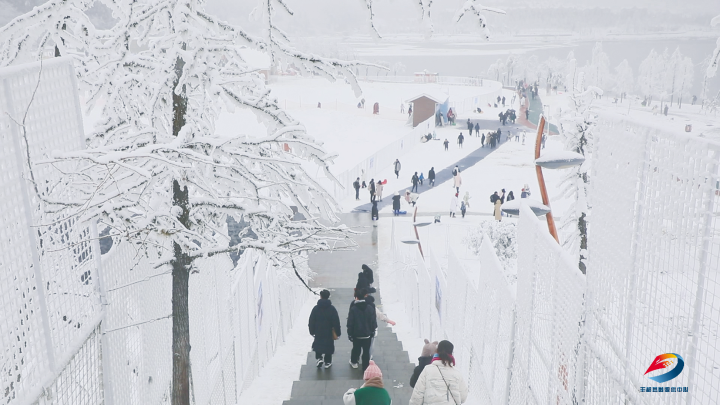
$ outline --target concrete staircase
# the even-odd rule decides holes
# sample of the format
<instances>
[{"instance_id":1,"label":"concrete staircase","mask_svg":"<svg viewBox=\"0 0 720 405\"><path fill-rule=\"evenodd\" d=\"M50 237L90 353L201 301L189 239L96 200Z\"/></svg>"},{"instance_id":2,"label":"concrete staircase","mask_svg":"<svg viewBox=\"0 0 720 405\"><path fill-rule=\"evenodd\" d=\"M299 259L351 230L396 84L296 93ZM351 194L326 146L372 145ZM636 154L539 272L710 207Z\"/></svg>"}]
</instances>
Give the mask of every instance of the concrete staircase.
<instances>
[{"instance_id":1,"label":"concrete staircase","mask_svg":"<svg viewBox=\"0 0 720 405\"><path fill-rule=\"evenodd\" d=\"M350 352L353 344L347 339L345 326L350 303L352 300L353 288L331 290L331 300L338 311L343 330L340 339L336 341L332 367L328 369L317 368L314 353L309 351L306 364L302 366L299 380L293 383L291 399L283 402L283 405L343 405L342 396L350 388L359 388L363 383L362 367L354 370L349 364ZM412 392L409 381L415 365L409 361L408 353L404 351L396 335L384 322L380 321L372 352L374 361L382 371L385 389L390 393L393 405L408 404ZM376 304L380 304L379 290L375 295Z\"/></svg>"}]
</instances>

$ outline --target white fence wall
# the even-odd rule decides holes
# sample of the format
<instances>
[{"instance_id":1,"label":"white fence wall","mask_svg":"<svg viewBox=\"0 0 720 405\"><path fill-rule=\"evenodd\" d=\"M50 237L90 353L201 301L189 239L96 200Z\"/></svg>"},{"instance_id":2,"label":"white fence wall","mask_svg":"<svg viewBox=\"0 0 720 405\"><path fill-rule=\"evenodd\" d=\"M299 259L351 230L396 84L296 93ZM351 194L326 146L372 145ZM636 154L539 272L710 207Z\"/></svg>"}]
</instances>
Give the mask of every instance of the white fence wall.
<instances>
[{"instance_id":1,"label":"white fence wall","mask_svg":"<svg viewBox=\"0 0 720 405\"><path fill-rule=\"evenodd\" d=\"M586 404L623 403L635 404L714 404L720 401L720 380L717 375L720 359L720 221L720 144L700 138L666 133L629 122L615 122L602 124L596 139L591 195L594 208L589 246L587 335L588 349ZM644 377L645 371L658 354L676 353L684 357L684 370L676 379L659 384ZM688 387L688 393L644 393L645 388L668 388Z\"/></svg>"},{"instance_id":2,"label":"white fence wall","mask_svg":"<svg viewBox=\"0 0 720 405\"><path fill-rule=\"evenodd\" d=\"M416 245L405 244L400 241L415 239L411 224L404 221L393 221L392 240L396 292L400 301L404 303L417 336L434 340L449 339L455 346L455 357L468 382L472 404L505 404L508 394L515 314L513 293L507 284L499 261L487 237L481 246L481 253L471 268L466 267L452 248L440 247L438 253L427 243L423 245L424 259ZM447 256L447 269L443 270L439 262Z\"/></svg>"},{"instance_id":3,"label":"white fence wall","mask_svg":"<svg viewBox=\"0 0 720 405\"><path fill-rule=\"evenodd\" d=\"M574 404L581 402L582 392L576 391L583 386L581 340L581 331L584 306L585 278L567 254L548 232L546 223L539 220L527 206L522 204L518 225L518 257L517 300L516 305L517 317L511 387L509 404Z\"/></svg>"},{"instance_id":4,"label":"white fence wall","mask_svg":"<svg viewBox=\"0 0 720 405\"><path fill-rule=\"evenodd\" d=\"M167 266L155 268L135 243L125 241L115 244L109 252L101 256L95 224L77 224L74 219L44 212L41 202L45 181L61 174L52 167L41 163L53 150L70 151L84 147L82 118L71 59L55 58L36 63L0 70L0 189L0 233L3 249L0 264L0 404L169 404L172 370L171 275ZM276 268L263 254L246 250L236 268L226 254L196 261L190 280L189 295L193 404L236 404L243 389L249 385L285 339L309 293L290 270ZM32 186L29 159L38 189ZM26 110L25 132L22 125Z\"/></svg>"}]
</instances>

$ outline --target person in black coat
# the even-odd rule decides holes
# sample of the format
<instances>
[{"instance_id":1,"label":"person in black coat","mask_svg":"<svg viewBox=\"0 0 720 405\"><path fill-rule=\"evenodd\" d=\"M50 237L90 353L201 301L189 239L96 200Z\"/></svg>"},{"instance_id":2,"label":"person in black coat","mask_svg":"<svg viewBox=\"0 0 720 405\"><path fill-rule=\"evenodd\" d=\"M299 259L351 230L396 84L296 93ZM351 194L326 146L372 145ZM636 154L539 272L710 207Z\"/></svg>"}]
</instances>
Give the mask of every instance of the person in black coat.
<instances>
[{"instance_id":1,"label":"person in black coat","mask_svg":"<svg viewBox=\"0 0 720 405\"><path fill-rule=\"evenodd\" d=\"M330 293L327 289L320 292L321 298L313 309L310 316L308 325L310 334L315 337L312 347L316 354L317 366L319 368L323 366L328 369L332 364L332 356L335 350L333 334L333 329L338 337L341 335L341 330L339 318L337 311L329 299Z\"/></svg>"},{"instance_id":2,"label":"person in black coat","mask_svg":"<svg viewBox=\"0 0 720 405\"><path fill-rule=\"evenodd\" d=\"M358 177L356 181L353 184L353 186L356 192L355 198L357 200L361 199L359 197L359 191L361 187L360 184L360 178Z\"/></svg>"},{"instance_id":3,"label":"person in black coat","mask_svg":"<svg viewBox=\"0 0 720 405\"><path fill-rule=\"evenodd\" d=\"M434 186L435 182L435 174L434 167L433 167L429 170L428 175L428 181L430 186Z\"/></svg>"},{"instance_id":4,"label":"person in black coat","mask_svg":"<svg viewBox=\"0 0 720 405\"><path fill-rule=\"evenodd\" d=\"M377 201L372 201L371 216L371 220L378 220L379 218L377 203Z\"/></svg>"},{"instance_id":5,"label":"person in black coat","mask_svg":"<svg viewBox=\"0 0 720 405\"><path fill-rule=\"evenodd\" d=\"M355 300L350 307L347 320L347 330L348 338L353 344L350 361L351 367L358 368L358 362L362 353L362 370L365 371L369 364L371 339L375 334L377 327L377 319L374 305L368 304L364 298L367 294L366 290L358 288L355 292Z\"/></svg>"},{"instance_id":6,"label":"person in black coat","mask_svg":"<svg viewBox=\"0 0 720 405\"><path fill-rule=\"evenodd\" d=\"M373 284L374 282L374 273L372 269L364 263L361 268L362 268L364 274L368 282L368 284Z\"/></svg>"},{"instance_id":7,"label":"person in black coat","mask_svg":"<svg viewBox=\"0 0 720 405\"><path fill-rule=\"evenodd\" d=\"M401 197L399 193L397 191L393 197L392 196L393 204L393 212L395 216L399 215L400 207L401 206L400 201Z\"/></svg>"},{"instance_id":8,"label":"person in black coat","mask_svg":"<svg viewBox=\"0 0 720 405\"><path fill-rule=\"evenodd\" d=\"M375 201L376 195L376 186L374 180L375 179L371 179L369 184L370 200L371 202Z\"/></svg>"},{"instance_id":9,"label":"person in black coat","mask_svg":"<svg viewBox=\"0 0 720 405\"><path fill-rule=\"evenodd\" d=\"M430 343L428 339L424 339L425 344L423 347L421 355L418 359L419 365L415 367L415 368L409 382L410 386L414 388L417 381L425 366L431 364L433 356L436 351L438 343L437 341Z\"/></svg>"}]
</instances>

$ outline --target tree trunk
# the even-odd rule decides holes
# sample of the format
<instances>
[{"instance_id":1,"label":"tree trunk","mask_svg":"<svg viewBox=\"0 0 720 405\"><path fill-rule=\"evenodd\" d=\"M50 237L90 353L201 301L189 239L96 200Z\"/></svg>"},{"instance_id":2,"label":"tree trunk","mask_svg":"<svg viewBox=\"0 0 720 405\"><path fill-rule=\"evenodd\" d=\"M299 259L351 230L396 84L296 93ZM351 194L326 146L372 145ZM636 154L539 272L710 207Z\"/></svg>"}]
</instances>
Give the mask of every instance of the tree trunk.
<instances>
[{"instance_id":1,"label":"tree trunk","mask_svg":"<svg viewBox=\"0 0 720 405\"><path fill-rule=\"evenodd\" d=\"M174 257L172 264L172 336L173 376L171 398L171 405L190 405L190 341L188 300L189 290L189 277L192 258L187 255L177 243L173 243ZM184 84L179 94L173 93L173 135L177 136L185 124L185 118L187 111L187 100ZM177 180L173 180L173 205L182 209L182 213L178 219L185 228L190 229L189 214L189 194L187 186L181 188ZM184 63L182 59L178 58L175 65L176 77L174 88L176 87L182 74Z\"/></svg>"},{"instance_id":2,"label":"tree trunk","mask_svg":"<svg viewBox=\"0 0 720 405\"><path fill-rule=\"evenodd\" d=\"M580 244L579 267L580 271L584 274L586 274L586 266L584 262L587 259L582 252L587 250L587 228L586 213L582 213L578 221L578 228L580 232Z\"/></svg>"}]
</instances>

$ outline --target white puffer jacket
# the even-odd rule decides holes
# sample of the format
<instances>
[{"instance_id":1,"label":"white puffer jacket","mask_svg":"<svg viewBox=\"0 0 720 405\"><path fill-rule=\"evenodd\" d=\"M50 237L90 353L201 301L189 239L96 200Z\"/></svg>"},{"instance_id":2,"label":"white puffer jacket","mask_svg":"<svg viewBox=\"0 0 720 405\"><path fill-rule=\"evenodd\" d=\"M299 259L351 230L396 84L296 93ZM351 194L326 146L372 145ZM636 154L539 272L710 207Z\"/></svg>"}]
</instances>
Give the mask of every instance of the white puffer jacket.
<instances>
[{"instance_id":1,"label":"white puffer jacket","mask_svg":"<svg viewBox=\"0 0 720 405\"><path fill-rule=\"evenodd\" d=\"M468 392L468 388L459 370L449 365L444 365L439 361L435 361L423 369L414 388L409 405L459 405L463 403L467 400Z\"/></svg>"}]
</instances>

